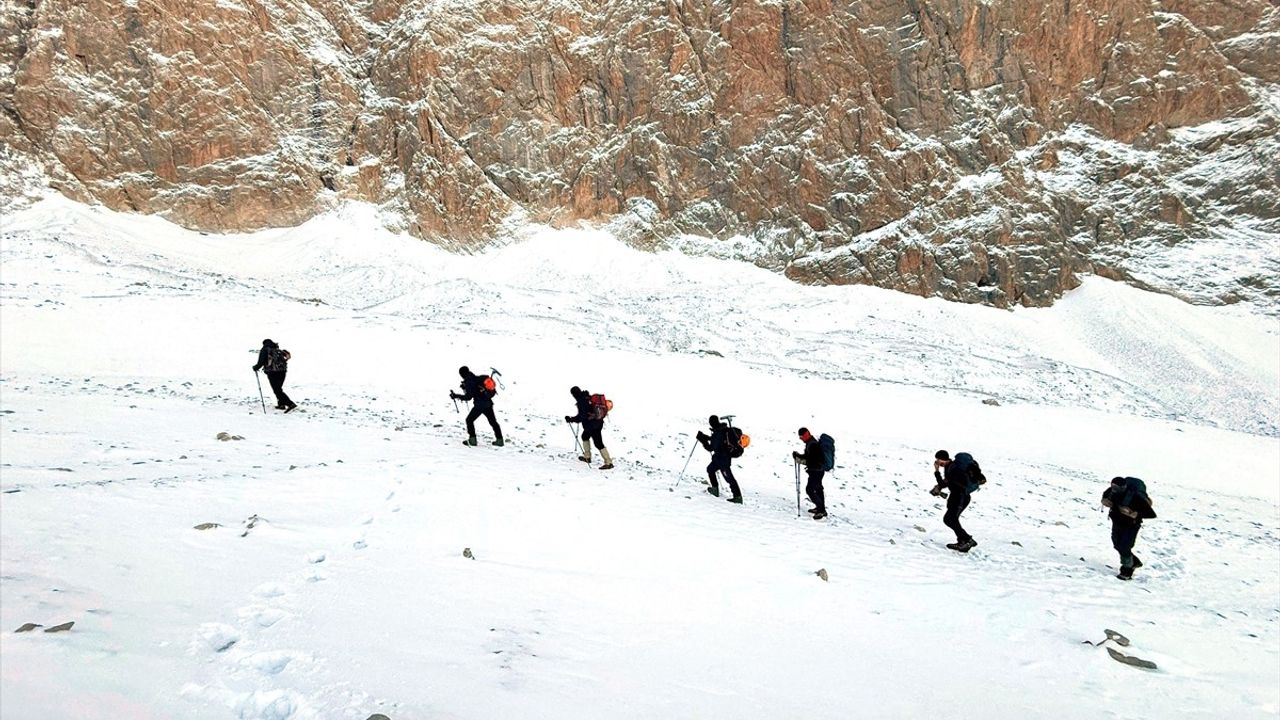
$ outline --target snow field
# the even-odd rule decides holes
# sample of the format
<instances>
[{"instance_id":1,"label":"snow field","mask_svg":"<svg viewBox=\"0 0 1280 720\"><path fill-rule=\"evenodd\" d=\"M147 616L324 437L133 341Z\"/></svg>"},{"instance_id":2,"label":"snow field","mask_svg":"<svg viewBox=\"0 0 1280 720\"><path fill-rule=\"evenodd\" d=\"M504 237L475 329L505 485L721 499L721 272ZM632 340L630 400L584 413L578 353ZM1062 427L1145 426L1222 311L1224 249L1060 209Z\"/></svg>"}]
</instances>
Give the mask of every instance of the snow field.
<instances>
[{"instance_id":1,"label":"snow field","mask_svg":"<svg viewBox=\"0 0 1280 720\"><path fill-rule=\"evenodd\" d=\"M1274 717L1279 713L1280 455L1277 428L1277 331L1238 309L1196 308L1096 279L1053 309L1010 313L909 298L868 288L803 288L734 262L638 254L596 234L560 232L468 259L376 231L361 209L295 230L216 238L54 201L5 222L0 276L0 491L3 582L0 586L0 715L11 717L365 718L375 711L394 717L1039 717ZM980 544L968 557L946 551L941 502L929 495L932 452L940 447L973 452L992 479L963 517ZM1113 473L1146 478L1161 517L1144 526L1136 550L1146 564L1132 583L1119 583L1099 495ZM676 475L709 413L735 413L754 443L735 468L747 499L739 508L702 492L706 454L699 449L680 483ZM497 406L509 446L463 448L461 421L447 397L461 364L504 371ZM836 436L839 469L826 483L830 519L796 518L792 451L800 424ZM619 467L606 474L577 462L565 423L573 383L615 399L605 437ZM302 409L263 417L249 367L264 336L294 352L287 389ZM1106 627L1125 633L1157 672L1124 667L1082 640L1100 640ZM20 624L70 621L72 632L12 634ZM723 324L717 303L738 308L739 324Z\"/></svg>"}]
</instances>

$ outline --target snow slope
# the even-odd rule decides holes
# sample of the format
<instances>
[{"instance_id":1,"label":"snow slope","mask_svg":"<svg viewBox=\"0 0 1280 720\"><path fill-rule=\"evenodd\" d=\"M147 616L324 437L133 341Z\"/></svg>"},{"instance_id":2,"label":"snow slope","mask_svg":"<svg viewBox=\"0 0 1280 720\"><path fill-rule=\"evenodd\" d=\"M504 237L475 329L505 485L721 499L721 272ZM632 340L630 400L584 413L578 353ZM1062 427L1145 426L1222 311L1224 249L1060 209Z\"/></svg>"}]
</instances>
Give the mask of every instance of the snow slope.
<instances>
[{"instance_id":1,"label":"snow slope","mask_svg":"<svg viewBox=\"0 0 1280 720\"><path fill-rule=\"evenodd\" d=\"M800 287L743 263L634 251L598 232L549 230L479 256L461 257L382 231L361 205L290 230L213 237L52 198L2 221L0 281L0 715L6 718L261 718L720 717L1277 717L1280 699L1280 327L1245 307L1206 309L1095 278L1051 309L1008 312L910 297L871 288ZM1146 478L1161 517L1144 526L1137 550L1147 565L1132 584L1119 583L1099 495L1114 473ZM967 556L951 554L929 471L937 447L974 452L991 478L964 518L981 545ZM740 508L702 493L702 451L677 480L707 414L733 412L755 441L737 468L747 499ZM498 408L510 445L467 449L448 393L460 364L504 371ZM797 519L791 451L799 424L837 437L839 469L827 483L830 519ZM606 392L618 403L605 434L619 467L606 474L577 463L565 423L571 384ZM294 353L287 389L302 409L263 416L250 370L261 337L273 337ZM1124 632L1157 672L1126 667L1082 640L1102 640L1104 627ZM74 622L70 633L12 633L21 624Z\"/></svg>"}]
</instances>

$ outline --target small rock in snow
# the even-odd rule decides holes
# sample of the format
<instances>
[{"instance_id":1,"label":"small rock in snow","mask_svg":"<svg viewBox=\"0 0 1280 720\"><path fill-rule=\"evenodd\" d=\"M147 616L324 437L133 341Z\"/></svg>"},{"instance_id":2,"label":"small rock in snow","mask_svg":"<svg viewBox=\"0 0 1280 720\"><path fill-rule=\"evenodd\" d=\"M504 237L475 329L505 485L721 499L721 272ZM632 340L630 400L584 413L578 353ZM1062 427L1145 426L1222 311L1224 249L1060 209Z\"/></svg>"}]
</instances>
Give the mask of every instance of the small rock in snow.
<instances>
[{"instance_id":1,"label":"small rock in snow","mask_svg":"<svg viewBox=\"0 0 1280 720\"><path fill-rule=\"evenodd\" d=\"M218 523L212 522L206 522L194 526L194 530L202 530L200 531L216 528L222 526Z\"/></svg>"},{"instance_id":2,"label":"small rock in snow","mask_svg":"<svg viewBox=\"0 0 1280 720\"><path fill-rule=\"evenodd\" d=\"M67 622L44 629L44 633L52 633L68 631L75 625L74 621Z\"/></svg>"},{"instance_id":3,"label":"small rock in snow","mask_svg":"<svg viewBox=\"0 0 1280 720\"><path fill-rule=\"evenodd\" d=\"M823 568L818 570L815 574L819 577L824 581L829 581L829 577L827 571Z\"/></svg>"},{"instance_id":4,"label":"small rock in snow","mask_svg":"<svg viewBox=\"0 0 1280 720\"><path fill-rule=\"evenodd\" d=\"M37 628L43 627L42 625L33 623L25 623L20 627L13 632L20 633L29 632Z\"/></svg>"},{"instance_id":5,"label":"small rock in snow","mask_svg":"<svg viewBox=\"0 0 1280 720\"><path fill-rule=\"evenodd\" d=\"M474 559L474 555L469 547L463 549L462 554L464 558Z\"/></svg>"}]
</instances>

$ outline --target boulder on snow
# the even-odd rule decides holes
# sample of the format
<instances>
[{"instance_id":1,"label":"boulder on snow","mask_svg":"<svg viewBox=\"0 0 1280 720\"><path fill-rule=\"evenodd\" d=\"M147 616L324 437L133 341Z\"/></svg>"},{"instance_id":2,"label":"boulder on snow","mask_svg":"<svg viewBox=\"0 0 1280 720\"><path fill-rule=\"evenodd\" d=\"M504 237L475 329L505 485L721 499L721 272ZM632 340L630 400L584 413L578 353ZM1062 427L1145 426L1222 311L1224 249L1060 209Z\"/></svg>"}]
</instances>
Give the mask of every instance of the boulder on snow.
<instances>
[{"instance_id":1,"label":"boulder on snow","mask_svg":"<svg viewBox=\"0 0 1280 720\"><path fill-rule=\"evenodd\" d=\"M470 559L474 559L474 555L469 547L463 549L462 556L465 558Z\"/></svg>"},{"instance_id":2,"label":"boulder on snow","mask_svg":"<svg viewBox=\"0 0 1280 720\"><path fill-rule=\"evenodd\" d=\"M20 633L29 632L41 627L43 627L42 625L33 623L25 623L20 627L13 632Z\"/></svg>"},{"instance_id":3,"label":"boulder on snow","mask_svg":"<svg viewBox=\"0 0 1280 720\"><path fill-rule=\"evenodd\" d=\"M243 436L233 435L224 431L219 433L214 437L218 440L223 441L237 441L245 439Z\"/></svg>"},{"instance_id":4,"label":"boulder on snow","mask_svg":"<svg viewBox=\"0 0 1280 720\"><path fill-rule=\"evenodd\" d=\"M986 398L982 400L983 405L996 406L1000 406L1000 403L994 398Z\"/></svg>"},{"instance_id":5,"label":"boulder on snow","mask_svg":"<svg viewBox=\"0 0 1280 720\"><path fill-rule=\"evenodd\" d=\"M827 571L823 567L814 573L824 581L829 581L829 577Z\"/></svg>"},{"instance_id":6,"label":"boulder on snow","mask_svg":"<svg viewBox=\"0 0 1280 720\"><path fill-rule=\"evenodd\" d=\"M388 716L378 713L376 713L368 717L367 720L391 720Z\"/></svg>"},{"instance_id":7,"label":"boulder on snow","mask_svg":"<svg viewBox=\"0 0 1280 720\"><path fill-rule=\"evenodd\" d=\"M52 633L68 631L75 625L74 621L70 621L65 623L64 623L47 628L43 631L46 633Z\"/></svg>"}]
</instances>

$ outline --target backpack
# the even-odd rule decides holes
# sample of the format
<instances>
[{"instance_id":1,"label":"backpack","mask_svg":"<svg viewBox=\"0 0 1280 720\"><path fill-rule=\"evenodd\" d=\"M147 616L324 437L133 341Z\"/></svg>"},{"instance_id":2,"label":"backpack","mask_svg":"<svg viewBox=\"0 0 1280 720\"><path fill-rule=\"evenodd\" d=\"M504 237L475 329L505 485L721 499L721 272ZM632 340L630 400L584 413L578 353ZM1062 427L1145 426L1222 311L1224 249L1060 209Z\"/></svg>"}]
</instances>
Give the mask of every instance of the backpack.
<instances>
[{"instance_id":1,"label":"backpack","mask_svg":"<svg viewBox=\"0 0 1280 720\"><path fill-rule=\"evenodd\" d=\"M1157 517L1153 509L1146 491L1145 484L1141 479L1126 477L1122 486L1111 485L1103 494L1103 506L1116 508L1121 514L1134 520L1151 519Z\"/></svg>"},{"instance_id":2,"label":"backpack","mask_svg":"<svg viewBox=\"0 0 1280 720\"><path fill-rule=\"evenodd\" d=\"M272 372L287 372L287 363L291 356L288 351L277 346L268 348L265 370Z\"/></svg>"},{"instance_id":3,"label":"backpack","mask_svg":"<svg viewBox=\"0 0 1280 720\"><path fill-rule=\"evenodd\" d=\"M613 402L609 400L602 394L593 394L589 396L589 401L591 409L591 414L590 419L601 421L605 419L613 407Z\"/></svg>"},{"instance_id":4,"label":"backpack","mask_svg":"<svg viewBox=\"0 0 1280 720\"><path fill-rule=\"evenodd\" d=\"M830 436L826 434L821 434L817 440L822 450L823 456L823 470L829 472L835 470L834 449L834 439Z\"/></svg>"},{"instance_id":5,"label":"backpack","mask_svg":"<svg viewBox=\"0 0 1280 720\"><path fill-rule=\"evenodd\" d=\"M728 452L731 458L740 458L744 453L744 449L750 445L750 437L744 433L741 429L729 425L726 429L726 442L728 446Z\"/></svg>"},{"instance_id":6,"label":"backpack","mask_svg":"<svg viewBox=\"0 0 1280 720\"><path fill-rule=\"evenodd\" d=\"M962 452L955 455L955 461L967 463L967 492L972 493L980 489L987 481L986 477L982 472L978 463L970 454Z\"/></svg>"},{"instance_id":7,"label":"backpack","mask_svg":"<svg viewBox=\"0 0 1280 720\"><path fill-rule=\"evenodd\" d=\"M495 396L497 391L496 387L496 383L492 377L488 375L482 375L477 378L479 381L480 387L487 396L491 398Z\"/></svg>"}]
</instances>

